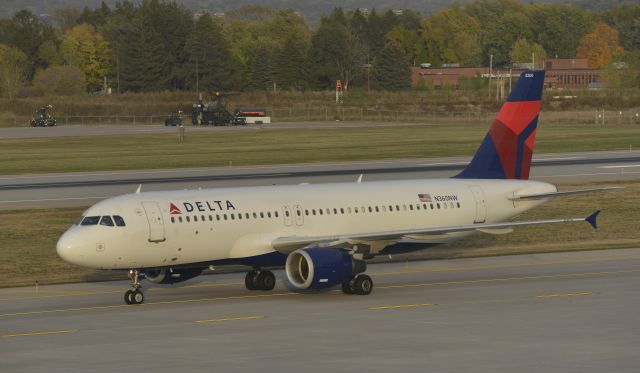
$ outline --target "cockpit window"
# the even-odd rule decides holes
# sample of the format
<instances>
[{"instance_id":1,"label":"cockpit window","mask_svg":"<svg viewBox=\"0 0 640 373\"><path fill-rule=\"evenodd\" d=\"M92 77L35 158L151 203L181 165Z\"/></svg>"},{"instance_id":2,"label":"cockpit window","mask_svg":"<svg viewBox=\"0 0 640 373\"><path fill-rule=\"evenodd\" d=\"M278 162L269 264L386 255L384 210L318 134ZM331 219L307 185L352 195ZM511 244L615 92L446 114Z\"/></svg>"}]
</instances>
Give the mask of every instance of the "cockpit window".
<instances>
[{"instance_id":1,"label":"cockpit window","mask_svg":"<svg viewBox=\"0 0 640 373\"><path fill-rule=\"evenodd\" d=\"M101 220L100 221L100 225L107 226L114 226L114 224L112 218L109 216L102 216Z\"/></svg>"},{"instance_id":2,"label":"cockpit window","mask_svg":"<svg viewBox=\"0 0 640 373\"><path fill-rule=\"evenodd\" d=\"M81 225L85 226L90 225L97 225L100 219L100 216L88 216L83 219Z\"/></svg>"},{"instance_id":3,"label":"cockpit window","mask_svg":"<svg viewBox=\"0 0 640 373\"><path fill-rule=\"evenodd\" d=\"M80 225L83 220L86 217L84 216L80 216L74 223L74 225Z\"/></svg>"},{"instance_id":4,"label":"cockpit window","mask_svg":"<svg viewBox=\"0 0 640 373\"><path fill-rule=\"evenodd\" d=\"M121 216L115 215L113 217L114 222L115 220L116 225L120 227L124 227L126 225L124 220Z\"/></svg>"}]
</instances>

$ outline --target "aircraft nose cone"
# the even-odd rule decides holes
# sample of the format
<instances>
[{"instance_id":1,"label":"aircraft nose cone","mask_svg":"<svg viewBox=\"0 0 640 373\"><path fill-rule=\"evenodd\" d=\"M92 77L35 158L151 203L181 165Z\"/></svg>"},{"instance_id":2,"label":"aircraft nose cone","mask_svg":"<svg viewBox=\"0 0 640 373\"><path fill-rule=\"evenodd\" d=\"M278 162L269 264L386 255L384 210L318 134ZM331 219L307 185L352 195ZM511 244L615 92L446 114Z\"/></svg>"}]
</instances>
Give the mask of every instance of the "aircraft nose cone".
<instances>
[{"instance_id":1,"label":"aircraft nose cone","mask_svg":"<svg viewBox=\"0 0 640 373\"><path fill-rule=\"evenodd\" d=\"M78 260L78 254L76 245L74 245L73 235L71 232L67 231L60 237L57 243L56 248L57 254L65 261L71 263L76 264Z\"/></svg>"}]
</instances>

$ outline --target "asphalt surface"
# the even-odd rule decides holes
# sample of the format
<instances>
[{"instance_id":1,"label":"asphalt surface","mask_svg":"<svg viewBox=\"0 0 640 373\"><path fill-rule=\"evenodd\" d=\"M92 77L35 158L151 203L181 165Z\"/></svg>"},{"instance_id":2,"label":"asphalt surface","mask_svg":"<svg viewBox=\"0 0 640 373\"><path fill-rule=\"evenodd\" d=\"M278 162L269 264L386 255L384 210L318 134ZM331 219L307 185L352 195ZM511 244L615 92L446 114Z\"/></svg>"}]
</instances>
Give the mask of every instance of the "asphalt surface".
<instances>
[{"instance_id":1,"label":"asphalt surface","mask_svg":"<svg viewBox=\"0 0 640 373\"><path fill-rule=\"evenodd\" d=\"M141 183L144 191L285 184L340 182L354 181L363 173L363 182L377 180L431 178L445 178L456 174L469 162L469 158L456 157L403 160L386 160L359 162L325 163L240 167L229 167L99 172L0 176L0 210L31 208L86 206L108 197L134 192ZM640 151L620 151L616 152L604 152L545 154L535 155L530 178L555 183L577 183L597 181L637 180L640 176Z\"/></svg>"},{"instance_id":2,"label":"asphalt surface","mask_svg":"<svg viewBox=\"0 0 640 373\"><path fill-rule=\"evenodd\" d=\"M301 294L289 291L282 282L283 272L276 272L279 281L273 292L251 292L243 289L243 274L206 275L202 283L172 288L146 287L146 303L140 306L124 306L121 296L128 286L126 282L91 283L24 288L0 289L0 370L4 372L104 372L232 371L377 372L497 372L637 372L640 365L640 328L638 286L640 282L640 249L615 250L371 265L368 271L376 284L371 296L345 295L336 290L317 294Z\"/></svg>"}]
</instances>

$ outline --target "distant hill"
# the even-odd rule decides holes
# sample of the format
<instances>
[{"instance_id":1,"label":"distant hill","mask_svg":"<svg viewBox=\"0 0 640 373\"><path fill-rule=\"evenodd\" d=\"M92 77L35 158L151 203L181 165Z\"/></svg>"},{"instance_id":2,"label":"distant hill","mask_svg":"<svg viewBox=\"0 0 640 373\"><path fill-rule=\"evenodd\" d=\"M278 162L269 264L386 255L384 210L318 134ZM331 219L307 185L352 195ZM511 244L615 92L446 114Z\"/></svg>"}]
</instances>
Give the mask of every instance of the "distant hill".
<instances>
[{"instance_id":1,"label":"distant hill","mask_svg":"<svg viewBox=\"0 0 640 373\"><path fill-rule=\"evenodd\" d=\"M346 10L353 10L360 7L382 11L390 9L411 9L419 12L424 15L434 12L455 2L465 4L473 0L331 0L198 0L175 0L194 12L204 10L211 12L223 12L246 5L256 5L276 9L292 8L302 14L310 25L316 25L322 15L328 14L335 7L341 7ZM2 7L0 7L0 18L11 18L18 10L27 9L36 14L44 16L53 14L55 9L66 7L82 8L86 7L95 8L101 5L101 0L2 0ZM543 0L534 2L543 3L568 3L594 10L606 10L616 4L627 2L633 2L638 0ZM115 6L116 0L104 0L111 7ZM134 0L135 4L141 0Z\"/></svg>"}]
</instances>

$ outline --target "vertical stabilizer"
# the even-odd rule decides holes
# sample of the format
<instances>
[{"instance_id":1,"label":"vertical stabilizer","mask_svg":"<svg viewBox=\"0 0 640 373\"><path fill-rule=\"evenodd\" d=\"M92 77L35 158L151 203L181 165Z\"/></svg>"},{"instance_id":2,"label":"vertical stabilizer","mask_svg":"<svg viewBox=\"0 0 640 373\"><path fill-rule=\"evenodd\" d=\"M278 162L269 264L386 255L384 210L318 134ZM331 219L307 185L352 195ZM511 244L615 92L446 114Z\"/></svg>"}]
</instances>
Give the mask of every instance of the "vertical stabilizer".
<instances>
[{"instance_id":1,"label":"vertical stabilizer","mask_svg":"<svg viewBox=\"0 0 640 373\"><path fill-rule=\"evenodd\" d=\"M536 131L544 79L544 70L526 71L521 74L516 84L492 125L469 165L459 174L454 178L481 179L528 179L535 141Z\"/></svg>"}]
</instances>

